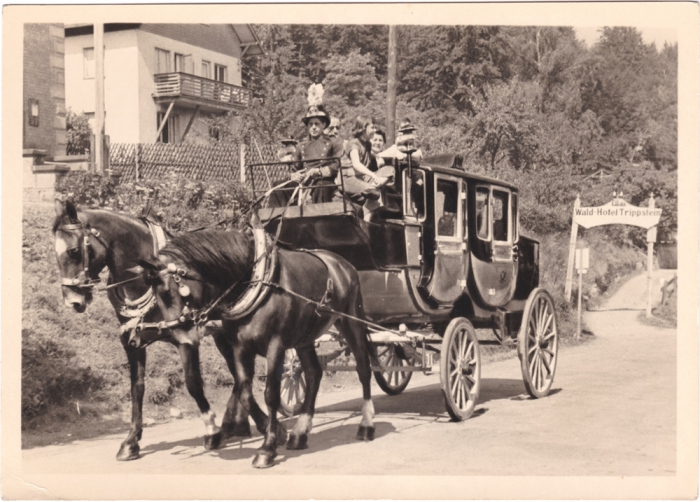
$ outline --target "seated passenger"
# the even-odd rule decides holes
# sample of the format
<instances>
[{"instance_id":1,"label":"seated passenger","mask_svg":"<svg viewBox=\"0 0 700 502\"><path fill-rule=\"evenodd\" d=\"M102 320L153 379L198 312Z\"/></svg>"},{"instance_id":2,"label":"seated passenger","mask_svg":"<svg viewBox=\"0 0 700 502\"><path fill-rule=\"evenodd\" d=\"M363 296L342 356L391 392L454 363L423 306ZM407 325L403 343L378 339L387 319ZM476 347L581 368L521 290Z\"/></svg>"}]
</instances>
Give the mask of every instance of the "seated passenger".
<instances>
[{"instance_id":1,"label":"seated passenger","mask_svg":"<svg viewBox=\"0 0 700 502\"><path fill-rule=\"evenodd\" d=\"M365 217L369 218L369 213L381 206L379 200L381 195L378 187L385 185L390 178L380 176L369 169L372 157L370 139L374 135L375 129L373 119L369 118L357 117L353 130L354 138L348 142L341 166L345 193L358 202L365 203Z\"/></svg>"},{"instance_id":2,"label":"seated passenger","mask_svg":"<svg viewBox=\"0 0 700 502\"><path fill-rule=\"evenodd\" d=\"M280 162L291 162L294 158L294 154L296 150L296 146L298 142L292 138L286 138L281 140L283 147L277 151L277 156Z\"/></svg>"},{"instance_id":3,"label":"seated passenger","mask_svg":"<svg viewBox=\"0 0 700 502\"><path fill-rule=\"evenodd\" d=\"M424 156L418 145L417 138L415 134L416 128L412 123L410 119L406 118L401 121L399 127L395 144L376 155L386 160L395 159L399 161L407 161L407 152L412 151L411 158L413 161L420 162Z\"/></svg>"}]
</instances>

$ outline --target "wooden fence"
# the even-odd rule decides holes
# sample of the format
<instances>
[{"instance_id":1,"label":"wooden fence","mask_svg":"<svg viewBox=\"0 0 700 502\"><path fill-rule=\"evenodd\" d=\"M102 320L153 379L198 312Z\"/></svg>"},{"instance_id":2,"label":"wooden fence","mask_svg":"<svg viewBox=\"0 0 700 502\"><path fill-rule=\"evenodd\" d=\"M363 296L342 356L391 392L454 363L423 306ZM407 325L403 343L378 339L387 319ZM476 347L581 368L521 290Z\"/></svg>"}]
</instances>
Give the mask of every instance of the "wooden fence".
<instances>
[{"instance_id":1,"label":"wooden fence","mask_svg":"<svg viewBox=\"0 0 700 502\"><path fill-rule=\"evenodd\" d=\"M242 147L234 144L214 145L180 144L130 144L116 143L109 146L109 167L122 172L122 181L127 182L145 178L158 178L171 173L198 180L244 181L247 186L257 192L264 191L288 178L290 170L289 165L278 163L277 152L279 147L254 141L249 145ZM245 172L241 173L241 156L244 156Z\"/></svg>"},{"instance_id":2,"label":"wooden fence","mask_svg":"<svg viewBox=\"0 0 700 502\"><path fill-rule=\"evenodd\" d=\"M225 145L169 144L158 143L152 144L118 144L110 144L110 168L121 171L123 181L133 181L140 178L157 178L173 172L191 179L206 180L240 180L240 151L238 146L229 144Z\"/></svg>"}]
</instances>

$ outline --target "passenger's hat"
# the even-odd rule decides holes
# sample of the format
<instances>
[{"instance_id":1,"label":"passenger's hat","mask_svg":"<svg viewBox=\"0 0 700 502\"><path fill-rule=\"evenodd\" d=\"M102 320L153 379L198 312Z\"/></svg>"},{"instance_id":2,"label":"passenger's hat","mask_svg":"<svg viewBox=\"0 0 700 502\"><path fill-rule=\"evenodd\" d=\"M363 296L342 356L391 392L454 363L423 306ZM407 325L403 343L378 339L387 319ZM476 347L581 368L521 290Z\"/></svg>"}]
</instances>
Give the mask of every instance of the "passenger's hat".
<instances>
[{"instance_id":1,"label":"passenger's hat","mask_svg":"<svg viewBox=\"0 0 700 502\"><path fill-rule=\"evenodd\" d=\"M409 134L413 132L417 129L412 123L409 119L406 119L402 120L399 126L398 132L401 134Z\"/></svg>"},{"instance_id":2,"label":"passenger's hat","mask_svg":"<svg viewBox=\"0 0 700 502\"><path fill-rule=\"evenodd\" d=\"M330 125L330 118L328 114L324 109L323 105L313 105L308 107L306 115L302 118L302 122L306 125L308 125L308 121L313 118L318 118L322 120L325 124L324 129Z\"/></svg>"},{"instance_id":3,"label":"passenger's hat","mask_svg":"<svg viewBox=\"0 0 700 502\"><path fill-rule=\"evenodd\" d=\"M281 141L282 144L286 146L291 145L293 146L298 144L298 141L292 138L283 138Z\"/></svg>"}]
</instances>

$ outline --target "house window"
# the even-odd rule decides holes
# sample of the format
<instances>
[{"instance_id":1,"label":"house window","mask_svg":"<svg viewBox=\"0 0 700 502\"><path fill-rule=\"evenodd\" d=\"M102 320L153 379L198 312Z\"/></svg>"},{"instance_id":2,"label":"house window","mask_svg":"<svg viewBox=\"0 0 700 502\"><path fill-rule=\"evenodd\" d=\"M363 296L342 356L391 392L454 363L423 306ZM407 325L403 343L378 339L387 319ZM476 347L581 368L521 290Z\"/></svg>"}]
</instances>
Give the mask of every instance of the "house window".
<instances>
[{"instance_id":1,"label":"house window","mask_svg":"<svg viewBox=\"0 0 700 502\"><path fill-rule=\"evenodd\" d=\"M28 104L28 112L29 110L28 119L29 125L35 127L39 127L39 101L36 99L31 99L30 97Z\"/></svg>"},{"instance_id":2,"label":"house window","mask_svg":"<svg viewBox=\"0 0 700 502\"><path fill-rule=\"evenodd\" d=\"M176 72L185 72L185 56L181 54L175 53L174 58L174 65L175 63L174 70Z\"/></svg>"},{"instance_id":3,"label":"house window","mask_svg":"<svg viewBox=\"0 0 700 502\"><path fill-rule=\"evenodd\" d=\"M201 76L208 79L211 79L211 63L208 61L204 61L203 59L202 63L201 72Z\"/></svg>"},{"instance_id":4,"label":"house window","mask_svg":"<svg viewBox=\"0 0 700 502\"><path fill-rule=\"evenodd\" d=\"M171 71L170 60L170 52L162 49L156 48L156 57L155 74L168 73Z\"/></svg>"},{"instance_id":5,"label":"house window","mask_svg":"<svg viewBox=\"0 0 700 502\"><path fill-rule=\"evenodd\" d=\"M83 48L83 59L84 75L84 79L94 79L95 75L95 59L94 48L90 47L91 48Z\"/></svg>"},{"instance_id":6,"label":"house window","mask_svg":"<svg viewBox=\"0 0 700 502\"><path fill-rule=\"evenodd\" d=\"M216 81L223 82L227 82L227 67L225 66L220 65L216 64L215 67L215 73L214 78Z\"/></svg>"}]
</instances>

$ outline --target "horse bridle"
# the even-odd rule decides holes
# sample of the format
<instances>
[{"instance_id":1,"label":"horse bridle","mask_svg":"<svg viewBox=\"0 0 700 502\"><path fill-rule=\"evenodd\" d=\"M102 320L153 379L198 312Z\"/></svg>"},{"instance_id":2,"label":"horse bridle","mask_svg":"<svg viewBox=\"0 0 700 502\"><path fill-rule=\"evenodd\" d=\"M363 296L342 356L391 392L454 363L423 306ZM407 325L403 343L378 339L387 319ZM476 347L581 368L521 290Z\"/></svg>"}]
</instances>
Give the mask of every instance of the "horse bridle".
<instances>
[{"instance_id":1,"label":"horse bridle","mask_svg":"<svg viewBox=\"0 0 700 502\"><path fill-rule=\"evenodd\" d=\"M90 257L89 255L91 246L90 241L90 235L94 236L107 250L107 246L99 239L100 232L79 222L80 223L69 223L58 228L58 230L65 231L80 230L82 234L80 238L80 245L83 268L74 278L61 278L61 286L68 286L86 289L91 289L101 282L99 278L92 278L89 276L90 262Z\"/></svg>"}]
</instances>

